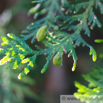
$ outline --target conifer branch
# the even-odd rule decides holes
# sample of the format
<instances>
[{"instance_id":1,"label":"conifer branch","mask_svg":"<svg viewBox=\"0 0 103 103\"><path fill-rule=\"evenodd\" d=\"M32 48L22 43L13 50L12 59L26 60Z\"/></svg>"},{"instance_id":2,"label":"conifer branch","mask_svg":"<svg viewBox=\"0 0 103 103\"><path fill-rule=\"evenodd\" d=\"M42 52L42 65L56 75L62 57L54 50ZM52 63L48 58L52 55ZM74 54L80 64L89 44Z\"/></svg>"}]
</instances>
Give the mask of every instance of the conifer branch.
<instances>
[{"instance_id":1,"label":"conifer branch","mask_svg":"<svg viewBox=\"0 0 103 103\"><path fill-rule=\"evenodd\" d=\"M75 0L71 3L66 0L35 0L32 2L37 4L34 7L30 9L28 14L30 15L34 15L34 19L41 18L32 23L28 26L27 25L27 29L22 31L21 34L22 38L19 38L12 34L8 34L9 38L14 39L11 41L4 37L2 39L4 42L1 44L8 46L7 50L0 49L0 54L5 54L6 56L2 59L0 63L1 65L11 61L11 65L10 63L7 68L12 67L12 65L14 69L16 69L20 63L28 63L26 68L20 73L18 77L20 79L30 72L30 70L34 65L35 62L38 55L44 55L48 56L46 58L47 62L46 63L40 73L44 73L48 67L50 61L54 55L58 54L63 55L63 53L68 53L68 56L72 56L74 61L72 71L74 71L76 66L77 60L76 52L75 51L75 47L81 45L81 44L86 46L90 48L90 55L92 55L93 62L97 60L96 52L93 47L86 42L81 36L81 31L83 30L85 35L86 33L90 38L90 29L93 29L96 24L99 28L100 27L102 26L98 19L93 10L94 5L97 10L98 6L100 8L100 12L102 13L103 7L102 0L101 1L95 0L84 1L77 3L76 4ZM30 38L32 38L30 43L34 43L37 40L45 45L45 49L44 49L37 45L35 45L38 50L33 50L24 42ZM39 32L43 29L44 29L43 32ZM37 35L41 34L40 35L40 36Z\"/></svg>"}]
</instances>

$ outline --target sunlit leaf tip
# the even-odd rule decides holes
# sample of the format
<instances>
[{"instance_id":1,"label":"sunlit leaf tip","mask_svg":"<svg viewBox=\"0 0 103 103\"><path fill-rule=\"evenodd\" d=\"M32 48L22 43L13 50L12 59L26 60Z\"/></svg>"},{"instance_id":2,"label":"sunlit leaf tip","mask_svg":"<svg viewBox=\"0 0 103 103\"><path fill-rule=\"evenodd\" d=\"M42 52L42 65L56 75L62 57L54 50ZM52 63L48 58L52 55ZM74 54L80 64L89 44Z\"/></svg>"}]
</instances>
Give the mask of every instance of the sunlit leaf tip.
<instances>
[{"instance_id":1,"label":"sunlit leaf tip","mask_svg":"<svg viewBox=\"0 0 103 103\"><path fill-rule=\"evenodd\" d=\"M75 60L72 68L72 71L75 71L76 66L76 62Z\"/></svg>"},{"instance_id":2,"label":"sunlit leaf tip","mask_svg":"<svg viewBox=\"0 0 103 103\"><path fill-rule=\"evenodd\" d=\"M96 39L95 42L98 43L103 43L103 39Z\"/></svg>"}]
</instances>

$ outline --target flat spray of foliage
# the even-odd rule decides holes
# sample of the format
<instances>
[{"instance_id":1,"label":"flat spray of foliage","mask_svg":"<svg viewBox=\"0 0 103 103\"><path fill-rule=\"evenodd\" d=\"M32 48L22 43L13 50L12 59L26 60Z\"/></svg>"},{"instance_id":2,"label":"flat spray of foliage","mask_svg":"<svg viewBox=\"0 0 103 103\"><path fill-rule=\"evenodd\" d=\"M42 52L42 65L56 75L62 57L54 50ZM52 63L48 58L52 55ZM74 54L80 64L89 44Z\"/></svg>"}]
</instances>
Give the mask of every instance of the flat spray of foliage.
<instances>
[{"instance_id":1,"label":"flat spray of foliage","mask_svg":"<svg viewBox=\"0 0 103 103\"><path fill-rule=\"evenodd\" d=\"M75 84L75 85L78 89L78 91L74 93L74 96L78 99L80 99L83 103L85 101L87 103L103 103L103 68L99 66L95 66L97 67L92 69L94 70L90 73L86 75L83 75L83 78L89 83L88 86L86 86L76 81ZM96 39L95 42L98 43L103 43L103 39ZM103 58L103 53L98 56L101 58Z\"/></svg>"},{"instance_id":2,"label":"flat spray of foliage","mask_svg":"<svg viewBox=\"0 0 103 103\"><path fill-rule=\"evenodd\" d=\"M1 87L0 90L0 97L1 95L0 103L26 103L25 96L26 96L37 101L38 101L38 103L40 102L40 97L38 96L34 93L33 92L28 86L30 86L34 85L35 82L34 79L33 79L28 76L27 76L21 80L22 81L17 80L17 76L20 70L13 71L10 69L5 70L5 69L3 66L0 70L0 77L1 75L0 82L1 82L0 87Z\"/></svg>"},{"instance_id":3,"label":"flat spray of foliage","mask_svg":"<svg viewBox=\"0 0 103 103\"><path fill-rule=\"evenodd\" d=\"M7 49L0 49L0 54L6 55L0 60L0 65L6 64L7 68L11 68L15 69L17 68L19 64L25 64L26 62L27 66L24 69L19 75L18 78L20 79L29 73L35 62L39 54L40 55L46 55L46 62L41 71L41 73L44 73L48 67L50 60L57 54L63 55L63 53L68 53L68 57L72 56L74 61L72 69L72 71L74 71L76 67L77 61L77 56L75 51L75 47L81 45L86 46L90 48L90 53L88 54L92 55L93 62L97 60L96 52L93 47L86 42L81 36L81 31L84 31L84 34L90 37L90 29L93 29L96 24L99 28L100 27L102 26L98 19L93 10L94 6L96 9L99 8L102 15L103 11L103 3L102 5L103 0L72 0L34 0L36 1L31 2L35 4L35 6L29 10L28 15L34 15L34 18L37 19L35 22L30 24L27 28L27 29L22 31L22 38L20 38L15 35L11 33L6 34L10 38L4 37L0 37L3 41L1 45L3 46L7 46ZM38 31L41 27L45 26L43 25L47 26L46 30L47 30L45 38L42 41L41 35L40 38L41 40L37 42L42 42L45 46L45 48L41 48L40 46L36 45L34 46L38 49L36 50L31 49L25 41L31 38L31 43L34 43L36 40L36 35ZM55 62L60 62L58 58ZM43 35L44 37L45 33L45 31Z\"/></svg>"},{"instance_id":4,"label":"flat spray of foliage","mask_svg":"<svg viewBox=\"0 0 103 103\"><path fill-rule=\"evenodd\" d=\"M74 96L78 99L80 99L83 103L85 101L87 103L103 103L103 74L102 76L103 72L103 68L102 68L98 66L97 65L95 70L95 67L92 72L86 75L83 75L84 79L88 82L89 82L88 86L86 86L82 84L78 83L80 82L75 82L75 85L78 89L78 91L74 93Z\"/></svg>"},{"instance_id":5,"label":"flat spray of foliage","mask_svg":"<svg viewBox=\"0 0 103 103\"><path fill-rule=\"evenodd\" d=\"M23 66L21 65L19 65L19 68L14 71L15 70L9 69L5 69L5 65L4 65L0 67L0 103L26 103L25 96L29 98L31 98L37 101L39 102L37 103L39 103L41 99L40 98L40 97L35 94L28 86L32 86L36 83L35 80L30 77L29 76L29 75L24 78L20 81L21 80L17 80L18 73L20 73L21 69L26 66L21 67ZM0 13L0 24L1 22L0 29L0 35L6 35L6 31L5 29L7 28L5 28L7 24L8 24L11 19L12 18L11 13L9 10L5 10L1 15ZM2 18L4 18L4 21L2 21ZM0 56L1 58L1 54ZM2 61L1 63L3 63Z\"/></svg>"}]
</instances>

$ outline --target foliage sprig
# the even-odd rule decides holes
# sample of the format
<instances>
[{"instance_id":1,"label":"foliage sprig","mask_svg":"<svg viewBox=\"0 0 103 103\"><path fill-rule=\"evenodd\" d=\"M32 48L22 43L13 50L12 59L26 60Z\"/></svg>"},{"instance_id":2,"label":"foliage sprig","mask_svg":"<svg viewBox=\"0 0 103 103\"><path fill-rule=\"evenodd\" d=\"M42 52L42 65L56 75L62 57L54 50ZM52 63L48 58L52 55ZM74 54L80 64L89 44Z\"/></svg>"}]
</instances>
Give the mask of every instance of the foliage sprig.
<instances>
[{"instance_id":1,"label":"foliage sprig","mask_svg":"<svg viewBox=\"0 0 103 103\"><path fill-rule=\"evenodd\" d=\"M22 37L21 39L12 34L7 35L12 39L14 39L11 41L4 37L2 38L4 42L3 41L2 45L6 45L8 46L7 50L1 50L0 54L5 54L6 56L1 60L1 64L5 64L8 61L12 63L7 66L17 68L17 66L21 63L28 63L26 68L20 73L19 78L20 79L30 72L30 70L34 65L36 59L38 55L46 55L47 57L46 59L47 61L42 70L41 69L41 73L44 73L48 67L49 63L53 56L59 52L60 53L68 53L68 57L71 56L73 56L74 63L72 69L72 71L74 71L76 66L77 60L77 56L75 51L75 47L81 45L81 44L90 48L90 53L88 54L92 55L92 58L94 62L97 59L96 52L93 47L86 42L81 36L81 31L84 31L84 35L85 34L89 37L90 37L90 29L92 29L93 29L96 24L99 28L100 27L102 26L98 19L93 10L94 6L97 10L98 6L100 9L101 15L103 12L102 0L96 0L80 1L78 4L76 0L70 2L66 0L40 0L35 0L32 2L37 4L31 9L30 8L29 14L35 15L34 16L35 19L39 18L38 19L38 20L28 26L26 30L23 30L21 35ZM44 26L45 24L47 27L47 32L48 30L46 37L43 41L41 41L45 46L45 48L44 49L39 46L35 45L35 46L37 49L38 50L33 50L27 45L25 41L32 37L31 42L32 43L34 43L36 40L36 35L39 29ZM8 47L11 46L11 48Z\"/></svg>"},{"instance_id":2,"label":"foliage sprig","mask_svg":"<svg viewBox=\"0 0 103 103\"><path fill-rule=\"evenodd\" d=\"M76 81L75 84L75 85L78 89L78 91L74 93L74 95L78 100L79 98L82 102L85 101L86 103L90 103L97 102L102 103L103 93L103 82L102 84L103 80L102 77L103 79L102 73L103 75L103 68L102 68L98 66L97 65L95 70L95 68L92 69L94 70L90 73L86 75L83 75L83 78L88 82L89 82L88 86L84 86L84 85Z\"/></svg>"}]
</instances>

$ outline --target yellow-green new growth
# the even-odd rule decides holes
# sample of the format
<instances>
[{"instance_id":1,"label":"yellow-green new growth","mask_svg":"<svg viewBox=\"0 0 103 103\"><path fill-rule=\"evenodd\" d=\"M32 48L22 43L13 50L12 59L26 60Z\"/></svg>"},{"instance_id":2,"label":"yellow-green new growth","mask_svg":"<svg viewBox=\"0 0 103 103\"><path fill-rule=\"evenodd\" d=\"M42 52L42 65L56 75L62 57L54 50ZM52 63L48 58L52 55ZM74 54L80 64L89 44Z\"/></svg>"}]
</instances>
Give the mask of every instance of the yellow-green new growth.
<instances>
[{"instance_id":1,"label":"yellow-green new growth","mask_svg":"<svg viewBox=\"0 0 103 103\"><path fill-rule=\"evenodd\" d=\"M73 63L72 71L75 71L76 65L76 61L74 59L74 65Z\"/></svg>"},{"instance_id":2,"label":"yellow-green new growth","mask_svg":"<svg viewBox=\"0 0 103 103\"><path fill-rule=\"evenodd\" d=\"M62 57L63 56L59 53L57 53L53 58L53 64L56 66L61 66L62 64L62 60L63 62Z\"/></svg>"},{"instance_id":3,"label":"yellow-green new growth","mask_svg":"<svg viewBox=\"0 0 103 103\"><path fill-rule=\"evenodd\" d=\"M47 26L45 25L39 29L36 35L38 41L42 41L46 38L47 32Z\"/></svg>"},{"instance_id":4,"label":"yellow-green new growth","mask_svg":"<svg viewBox=\"0 0 103 103\"><path fill-rule=\"evenodd\" d=\"M96 52L93 47L90 47L90 50L89 55L92 55L92 60L95 62L97 58L97 56Z\"/></svg>"},{"instance_id":5,"label":"yellow-green new growth","mask_svg":"<svg viewBox=\"0 0 103 103\"><path fill-rule=\"evenodd\" d=\"M103 39L96 39L95 42L98 43L103 43Z\"/></svg>"},{"instance_id":6,"label":"yellow-green new growth","mask_svg":"<svg viewBox=\"0 0 103 103\"><path fill-rule=\"evenodd\" d=\"M18 75L18 79L21 79L30 72L30 70L34 65L34 64L31 60L26 68L24 68L24 70ZM28 60L29 60L29 59L28 58Z\"/></svg>"},{"instance_id":7,"label":"yellow-green new growth","mask_svg":"<svg viewBox=\"0 0 103 103\"><path fill-rule=\"evenodd\" d=\"M37 4L36 6L31 8L28 13L30 15L35 14L39 9L41 5L42 4Z\"/></svg>"},{"instance_id":8,"label":"yellow-green new growth","mask_svg":"<svg viewBox=\"0 0 103 103\"><path fill-rule=\"evenodd\" d=\"M42 75L46 70L46 68L43 68L41 71Z\"/></svg>"}]
</instances>

